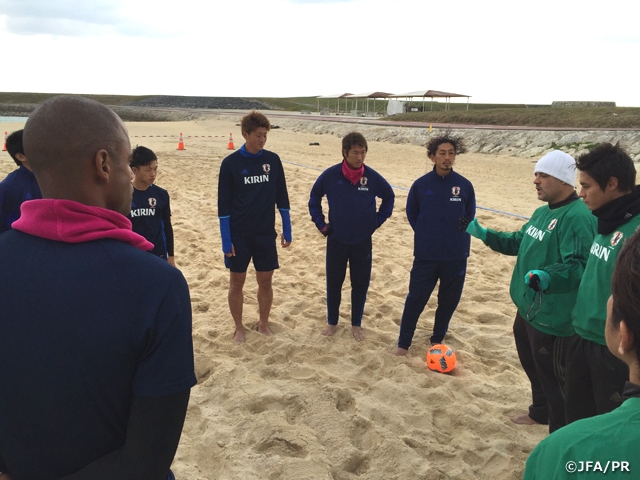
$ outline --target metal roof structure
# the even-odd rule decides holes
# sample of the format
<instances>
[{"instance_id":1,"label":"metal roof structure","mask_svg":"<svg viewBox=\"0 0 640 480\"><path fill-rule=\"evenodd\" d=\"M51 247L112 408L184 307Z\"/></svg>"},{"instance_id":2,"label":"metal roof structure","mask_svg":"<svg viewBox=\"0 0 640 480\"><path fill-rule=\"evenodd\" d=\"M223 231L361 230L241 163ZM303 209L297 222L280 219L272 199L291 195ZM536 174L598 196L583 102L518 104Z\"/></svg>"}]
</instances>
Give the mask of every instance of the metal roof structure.
<instances>
[{"instance_id":1,"label":"metal roof structure","mask_svg":"<svg viewBox=\"0 0 640 480\"><path fill-rule=\"evenodd\" d=\"M357 110L358 99L366 99L366 111L369 112L369 99L374 99L374 113L375 111L375 99L385 99L390 97L394 94L383 92L367 92L369 93L353 94L346 98L352 98L356 100L355 106L355 110Z\"/></svg>"},{"instance_id":2,"label":"metal roof structure","mask_svg":"<svg viewBox=\"0 0 640 480\"><path fill-rule=\"evenodd\" d=\"M433 90L421 90L407 93L388 95L392 98L411 98L422 97L441 98L464 97L469 98L470 95L459 94L439 91Z\"/></svg>"},{"instance_id":3,"label":"metal roof structure","mask_svg":"<svg viewBox=\"0 0 640 480\"><path fill-rule=\"evenodd\" d=\"M433 98L446 98L445 110L450 110L450 98L459 97L467 97L467 111L469 107L469 101L470 95L459 94L455 93L446 92L433 90L422 90L407 93L390 95L389 98L423 98L423 106L424 104L424 99L428 97L431 98L431 110L433 110Z\"/></svg>"},{"instance_id":4,"label":"metal roof structure","mask_svg":"<svg viewBox=\"0 0 640 480\"><path fill-rule=\"evenodd\" d=\"M348 111L348 99L355 100L354 110L358 111L358 99L366 99L366 111L369 112L369 99L374 99L374 113L375 111L375 99L395 99L404 98L408 99L423 98L423 111L426 98L431 98L431 110L433 110L433 98L446 98L445 110L450 110L450 99L460 97L467 98L467 111L469 108L469 101L470 95L461 94L434 90L421 90L406 93L394 94L380 91L355 94L348 93L318 96L318 110L320 110L320 99L327 99L327 108L329 108L329 100L337 100L337 107L336 112L340 114L340 99L345 99L345 112Z\"/></svg>"},{"instance_id":5,"label":"metal roof structure","mask_svg":"<svg viewBox=\"0 0 640 480\"><path fill-rule=\"evenodd\" d=\"M370 93L354 94L349 95L350 98L374 98L372 99L381 98L388 98L393 96L393 94L384 92L368 92Z\"/></svg>"},{"instance_id":6,"label":"metal roof structure","mask_svg":"<svg viewBox=\"0 0 640 480\"><path fill-rule=\"evenodd\" d=\"M335 99L347 97L348 97L354 94L349 93L345 93L343 94L337 94L331 95L319 96L316 98L321 99Z\"/></svg>"}]
</instances>

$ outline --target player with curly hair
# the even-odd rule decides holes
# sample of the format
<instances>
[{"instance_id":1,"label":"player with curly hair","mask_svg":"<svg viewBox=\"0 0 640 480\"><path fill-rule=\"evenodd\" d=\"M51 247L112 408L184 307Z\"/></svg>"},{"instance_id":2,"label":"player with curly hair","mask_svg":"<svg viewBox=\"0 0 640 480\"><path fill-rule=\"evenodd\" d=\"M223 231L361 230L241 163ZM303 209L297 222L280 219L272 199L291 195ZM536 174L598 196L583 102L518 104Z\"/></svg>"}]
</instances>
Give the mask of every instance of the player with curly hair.
<instances>
[{"instance_id":1,"label":"player with curly hair","mask_svg":"<svg viewBox=\"0 0 640 480\"><path fill-rule=\"evenodd\" d=\"M433 163L433 170L415 181L410 190L405 211L414 233L414 263L411 271L409 290L402 317L397 348L390 351L395 355L406 355L411 344L418 320L438 282L439 282L438 301L433 330L430 340L433 345L443 341L453 314L460 300L465 280L467 259L470 251L470 235L460 228L460 217L474 218L476 209L475 193L471 182L453 170L456 155L467 152L462 138L446 132L432 138L427 145L427 155Z\"/></svg>"}]
</instances>

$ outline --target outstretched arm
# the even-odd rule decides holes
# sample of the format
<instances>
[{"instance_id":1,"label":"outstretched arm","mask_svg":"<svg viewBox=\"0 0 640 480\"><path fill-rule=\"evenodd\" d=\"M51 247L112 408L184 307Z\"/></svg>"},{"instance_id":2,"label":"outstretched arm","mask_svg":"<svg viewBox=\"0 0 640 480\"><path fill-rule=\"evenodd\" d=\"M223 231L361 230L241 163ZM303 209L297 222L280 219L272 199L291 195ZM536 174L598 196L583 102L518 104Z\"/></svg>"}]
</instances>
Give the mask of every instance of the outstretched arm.
<instances>
[{"instance_id":1,"label":"outstretched arm","mask_svg":"<svg viewBox=\"0 0 640 480\"><path fill-rule=\"evenodd\" d=\"M519 231L513 232L500 232L482 227L476 218L468 225L467 232L476 237L481 239L488 246L493 250L499 253L512 256L518 255L520 245L528 224L526 222Z\"/></svg>"}]
</instances>

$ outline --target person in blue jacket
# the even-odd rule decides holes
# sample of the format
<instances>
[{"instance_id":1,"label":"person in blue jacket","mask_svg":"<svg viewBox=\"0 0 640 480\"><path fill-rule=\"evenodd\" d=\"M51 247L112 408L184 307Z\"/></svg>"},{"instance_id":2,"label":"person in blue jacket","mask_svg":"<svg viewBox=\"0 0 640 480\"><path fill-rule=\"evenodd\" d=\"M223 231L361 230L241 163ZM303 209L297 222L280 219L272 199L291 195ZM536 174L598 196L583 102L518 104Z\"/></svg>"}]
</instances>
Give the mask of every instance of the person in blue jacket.
<instances>
[{"instance_id":1,"label":"person in blue jacket","mask_svg":"<svg viewBox=\"0 0 640 480\"><path fill-rule=\"evenodd\" d=\"M414 234L414 261L410 276L409 292L407 296L401 322L397 347L390 352L396 355L407 355L419 319L437 283L439 282L438 301L433 330L430 340L432 345L442 343L452 316L460 300L465 280L467 261L470 250L470 235L460 228L460 217L465 216L471 219L475 217L476 207L475 194L471 182L452 170L457 154L465 153L466 149L462 139L446 133L432 138L427 145L427 153L434 165L433 170L415 181L410 190L407 201L406 213Z\"/></svg>"},{"instance_id":2,"label":"person in blue jacket","mask_svg":"<svg viewBox=\"0 0 640 480\"><path fill-rule=\"evenodd\" d=\"M24 152L22 139L23 135L23 130L18 130L9 135L6 140L7 151L19 168L8 175L0 184L0 233L10 230L12 223L20 217L20 208L23 202L28 200L41 198L41 194L39 186L29 164Z\"/></svg>"},{"instance_id":3,"label":"person in blue jacket","mask_svg":"<svg viewBox=\"0 0 640 480\"><path fill-rule=\"evenodd\" d=\"M230 270L230 283L228 298L231 315L235 323L234 342L244 343L246 330L243 321L243 289L249 264L253 259L258 287L257 297L259 312L258 332L268 336L273 335L268 323L273 300L272 282L274 270L279 268L275 224L276 206L282 219L282 233L279 241L283 248L288 248L292 241L290 206L284 170L279 155L264 148L271 125L267 117L259 112L253 111L241 118L241 130L245 142L239 150L226 157L221 163L218 185L218 212L225 266Z\"/></svg>"},{"instance_id":4,"label":"person in blue jacket","mask_svg":"<svg viewBox=\"0 0 640 480\"><path fill-rule=\"evenodd\" d=\"M364 339L361 323L372 270L372 235L392 214L395 196L392 188L382 176L364 164L368 149L367 141L361 133L351 132L342 139L342 162L325 170L316 181L311 191L308 205L311 218L320 232L327 238L326 269L328 324L321 334L328 336L333 335L337 330L342 285L346 275L347 264L349 264L352 291L351 296L351 317L353 337L360 342ZM326 194L329 206L328 224L322 209L322 199ZM376 196L383 200L376 211Z\"/></svg>"},{"instance_id":5,"label":"person in blue jacket","mask_svg":"<svg viewBox=\"0 0 640 480\"><path fill-rule=\"evenodd\" d=\"M157 157L153 151L143 146L138 146L133 150L130 164L134 177L132 182L133 192L130 217L133 231L141 235L155 245L151 253L168 261L170 265L175 266L174 247L174 237L171 219L170 197L168 192L154 183L156 178L158 167Z\"/></svg>"}]
</instances>

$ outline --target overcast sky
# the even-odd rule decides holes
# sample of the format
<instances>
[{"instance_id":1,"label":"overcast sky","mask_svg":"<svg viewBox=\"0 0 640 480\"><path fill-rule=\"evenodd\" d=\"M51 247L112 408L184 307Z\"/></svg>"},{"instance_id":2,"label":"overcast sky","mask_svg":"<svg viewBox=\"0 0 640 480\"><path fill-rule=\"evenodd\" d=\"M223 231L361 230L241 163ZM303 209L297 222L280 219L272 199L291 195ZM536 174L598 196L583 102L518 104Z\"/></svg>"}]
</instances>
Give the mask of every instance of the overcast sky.
<instances>
[{"instance_id":1,"label":"overcast sky","mask_svg":"<svg viewBox=\"0 0 640 480\"><path fill-rule=\"evenodd\" d=\"M555 100L616 101L618 106L640 106L640 30L637 26L640 10L639 0L610 0L596 3L590 0L483 1L375 0L153 0L0 0L0 43L3 47L0 91L61 93L194 95L201 96L306 96L379 91L394 93L431 89L467 94L477 103L549 103Z\"/></svg>"}]
</instances>

